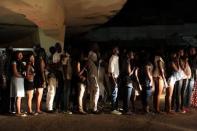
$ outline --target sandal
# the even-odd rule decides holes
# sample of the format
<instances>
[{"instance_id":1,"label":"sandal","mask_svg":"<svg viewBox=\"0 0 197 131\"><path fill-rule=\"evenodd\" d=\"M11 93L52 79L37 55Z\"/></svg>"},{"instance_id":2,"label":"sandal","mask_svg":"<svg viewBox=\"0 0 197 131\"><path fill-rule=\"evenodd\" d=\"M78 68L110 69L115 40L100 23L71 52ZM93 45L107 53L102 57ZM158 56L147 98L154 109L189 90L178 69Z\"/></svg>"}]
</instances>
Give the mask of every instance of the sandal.
<instances>
[{"instance_id":1,"label":"sandal","mask_svg":"<svg viewBox=\"0 0 197 131\"><path fill-rule=\"evenodd\" d=\"M34 116L35 116L35 113L33 112L28 112L27 115Z\"/></svg>"}]
</instances>

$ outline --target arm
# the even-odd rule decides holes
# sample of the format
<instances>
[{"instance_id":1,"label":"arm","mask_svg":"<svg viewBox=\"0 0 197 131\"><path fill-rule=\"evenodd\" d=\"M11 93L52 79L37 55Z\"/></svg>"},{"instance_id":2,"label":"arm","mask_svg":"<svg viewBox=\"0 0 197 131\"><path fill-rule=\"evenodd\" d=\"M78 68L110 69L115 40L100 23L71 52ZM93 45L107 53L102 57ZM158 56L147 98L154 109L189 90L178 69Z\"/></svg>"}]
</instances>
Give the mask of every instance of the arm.
<instances>
[{"instance_id":1,"label":"arm","mask_svg":"<svg viewBox=\"0 0 197 131\"><path fill-rule=\"evenodd\" d=\"M142 89L141 85L139 80L138 73L139 68L138 67L135 71L135 75L137 82L139 90L141 91Z\"/></svg>"},{"instance_id":2,"label":"arm","mask_svg":"<svg viewBox=\"0 0 197 131\"><path fill-rule=\"evenodd\" d=\"M130 62L128 62L127 71L129 76L130 76L134 73L135 69L134 67L132 71L131 68Z\"/></svg>"},{"instance_id":3,"label":"arm","mask_svg":"<svg viewBox=\"0 0 197 131\"><path fill-rule=\"evenodd\" d=\"M22 75L18 72L16 63L14 63L13 65L12 63L12 68L14 76L17 77L22 77Z\"/></svg>"},{"instance_id":4,"label":"arm","mask_svg":"<svg viewBox=\"0 0 197 131\"><path fill-rule=\"evenodd\" d=\"M113 85L117 85L117 81L114 75L114 66L113 57L111 57L109 61L109 69L108 67L109 76L111 79L111 81Z\"/></svg>"},{"instance_id":5,"label":"arm","mask_svg":"<svg viewBox=\"0 0 197 131\"><path fill-rule=\"evenodd\" d=\"M78 62L77 65L77 70L78 76L83 82L86 78L82 75L84 73L85 69L84 67L81 71L80 64L80 62Z\"/></svg>"},{"instance_id":6,"label":"arm","mask_svg":"<svg viewBox=\"0 0 197 131\"><path fill-rule=\"evenodd\" d=\"M172 69L177 72L179 71L179 70L175 63L173 61L171 64Z\"/></svg>"},{"instance_id":7,"label":"arm","mask_svg":"<svg viewBox=\"0 0 197 131\"><path fill-rule=\"evenodd\" d=\"M187 60L186 64L186 68L185 73L186 74L188 79L190 79L192 75L191 69L189 64Z\"/></svg>"},{"instance_id":8,"label":"arm","mask_svg":"<svg viewBox=\"0 0 197 131\"><path fill-rule=\"evenodd\" d=\"M165 72L163 67L162 62L160 59L158 62L157 60L158 64L159 70L162 78L164 82L164 86L167 87L167 82L165 76Z\"/></svg>"},{"instance_id":9,"label":"arm","mask_svg":"<svg viewBox=\"0 0 197 131\"><path fill-rule=\"evenodd\" d=\"M26 70L26 79L29 80L33 80L33 75L30 71L31 67L28 63Z\"/></svg>"},{"instance_id":10,"label":"arm","mask_svg":"<svg viewBox=\"0 0 197 131\"><path fill-rule=\"evenodd\" d=\"M148 65L145 67L146 71L146 76L147 74L149 81L150 79L150 85L153 86L153 80L151 72L151 68L150 65Z\"/></svg>"},{"instance_id":11,"label":"arm","mask_svg":"<svg viewBox=\"0 0 197 131\"><path fill-rule=\"evenodd\" d=\"M40 65L42 77L44 81L43 85L44 84L46 84L46 81L45 68L46 65L43 59L41 59Z\"/></svg>"}]
</instances>

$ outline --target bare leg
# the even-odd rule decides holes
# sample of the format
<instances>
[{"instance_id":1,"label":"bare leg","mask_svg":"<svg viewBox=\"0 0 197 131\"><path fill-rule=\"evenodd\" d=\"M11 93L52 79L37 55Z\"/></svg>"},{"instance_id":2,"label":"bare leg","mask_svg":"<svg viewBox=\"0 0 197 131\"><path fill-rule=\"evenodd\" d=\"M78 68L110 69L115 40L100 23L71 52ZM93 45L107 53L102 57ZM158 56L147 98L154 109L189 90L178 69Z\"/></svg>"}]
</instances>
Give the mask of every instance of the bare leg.
<instances>
[{"instance_id":1,"label":"bare leg","mask_svg":"<svg viewBox=\"0 0 197 131\"><path fill-rule=\"evenodd\" d=\"M166 110L167 112L171 112L171 101L174 87L173 86L169 86L171 87L168 87L166 91L167 91L166 94Z\"/></svg>"},{"instance_id":2,"label":"bare leg","mask_svg":"<svg viewBox=\"0 0 197 131\"><path fill-rule=\"evenodd\" d=\"M17 110L17 114L21 114L21 97L17 97L17 104L16 102Z\"/></svg>"},{"instance_id":3,"label":"bare leg","mask_svg":"<svg viewBox=\"0 0 197 131\"><path fill-rule=\"evenodd\" d=\"M37 113L41 112L41 103L43 92L43 88L37 88L36 93L36 112L39 112Z\"/></svg>"},{"instance_id":4,"label":"bare leg","mask_svg":"<svg viewBox=\"0 0 197 131\"><path fill-rule=\"evenodd\" d=\"M79 108L78 106L80 112L84 112L83 107L83 98L85 90L85 86L82 84L79 85L79 91L78 102L79 106L78 104Z\"/></svg>"},{"instance_id":5,"label":"bare leg","mask_svg":"<svg viewBox=\"0 0 197 131\"><path fill-rule=\"evenodd\" d=\"M28 112L31 113L32 111L32 102L33 94L33 90L29 90L28 92L27 90L27 98L28 108Z\"/></svg>"},{"instance_id":6,"label":"bare leg","mask_svg":"<svg viewBox=\"0 0 197 131\"><path fill-rule=\"evenodd\" d=\"M164 85L163 80L162 79L158 79L158 87L155 88L159 88L157 90L156 98L156 102L155 105L156 103L155 107L157 112L160 112L160 97L161 97Z\"/></svg>"}]
</instances>

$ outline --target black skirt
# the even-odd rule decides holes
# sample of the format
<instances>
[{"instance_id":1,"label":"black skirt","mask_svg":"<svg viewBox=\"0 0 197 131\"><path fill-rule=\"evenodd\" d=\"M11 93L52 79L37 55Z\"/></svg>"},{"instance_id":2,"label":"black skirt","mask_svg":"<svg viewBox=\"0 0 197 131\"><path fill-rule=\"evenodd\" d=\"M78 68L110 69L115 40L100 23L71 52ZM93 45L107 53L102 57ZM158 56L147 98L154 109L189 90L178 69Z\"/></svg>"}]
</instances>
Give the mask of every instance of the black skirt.
<instances>
[{"instance_id":1,"label":"black skirt","mask_svg":"<svg viewBox=\"0 0 197 131\"><path fill-rule=\"evenodd\" d=\"M25 86L24 84L25 88L25 90L27 91L31 90L34 90L34 82L32 81L25 80L24 82Z\"/></svg>"}]
</instances>

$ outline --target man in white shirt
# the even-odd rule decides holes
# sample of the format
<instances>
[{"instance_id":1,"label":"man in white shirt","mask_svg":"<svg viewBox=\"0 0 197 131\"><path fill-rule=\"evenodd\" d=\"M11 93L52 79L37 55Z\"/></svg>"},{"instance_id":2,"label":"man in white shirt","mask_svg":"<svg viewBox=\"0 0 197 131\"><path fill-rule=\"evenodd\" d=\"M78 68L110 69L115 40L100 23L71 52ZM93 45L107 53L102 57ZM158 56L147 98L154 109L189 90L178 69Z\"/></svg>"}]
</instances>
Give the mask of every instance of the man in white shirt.
<instances>
[{"instance_id":1,"label":"man in white shirt","mask_svg":"<svg viewBox=\"0 0 197 131\"><path fill-rule=\"evenodd\" d=\"M118 94L118 86L117 79L119 76L119 58L118 53L119 55L119 51L118 47L114 47L113 49L113 53L111 57L110 57L108 69L109 76L111 84L112 90L112 102L111 100L112 108L112 112L111 112L112 114L121 115L122 113L117 110L118 106L118 102L117 98Z\"/></svg>"}]
</instances>

